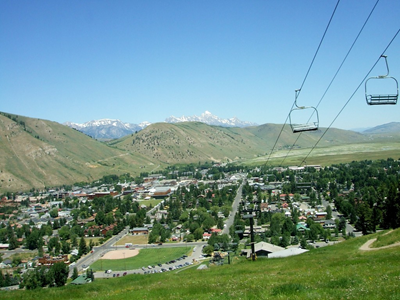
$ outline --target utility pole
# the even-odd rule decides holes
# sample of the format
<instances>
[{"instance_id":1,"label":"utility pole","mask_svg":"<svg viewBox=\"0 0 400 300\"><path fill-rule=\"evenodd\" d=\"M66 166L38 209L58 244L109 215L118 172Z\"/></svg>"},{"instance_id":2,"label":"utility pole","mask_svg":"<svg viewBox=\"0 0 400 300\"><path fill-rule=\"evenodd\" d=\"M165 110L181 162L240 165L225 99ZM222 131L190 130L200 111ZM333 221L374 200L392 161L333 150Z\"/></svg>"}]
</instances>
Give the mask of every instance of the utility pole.
<instances>
[{"instance_id":1,"label":"utility pole","mask_svg":"<svg viewBox=\"0 0 400 300\"><path fill-rule=\"evenodd\" d=\"M252 208L244 209L243 208L242 213L247 213L242 216L243 219L249 219L250 225L250 235L251 241L250 246L251 244L251 260L254 261L256 260L255 246L254 231L254 218L256 213L261 211L258 207L257 203L254 203L254 207Z\"/></svg>"}]
</instances>

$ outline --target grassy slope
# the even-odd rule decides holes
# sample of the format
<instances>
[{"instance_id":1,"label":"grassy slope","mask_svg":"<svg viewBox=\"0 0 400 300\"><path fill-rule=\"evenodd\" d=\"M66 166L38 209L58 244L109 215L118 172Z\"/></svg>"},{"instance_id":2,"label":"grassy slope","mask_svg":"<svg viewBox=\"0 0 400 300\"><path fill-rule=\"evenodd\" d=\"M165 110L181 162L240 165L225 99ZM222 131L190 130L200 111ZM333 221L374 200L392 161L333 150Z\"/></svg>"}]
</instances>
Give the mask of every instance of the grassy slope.
<instances>
[{"instance_id":1,"label":"grassy slope","mask_svg":"<svg viewBox=\"0 0 400 300\"><path fill-rule=\"evenodd\" d=\"M2 168L0 175L0 190L28 190L32 187L38 187L53 186L73 183L79 181L90 181L110 173L117 174L129 172L133 173L138 171L141 166L149 164L149 160L140 155L135 155L110 147L68 127L55 122L18 116L17 122L23 121L26 125L26 130L16 122L0 114L0 143L1 147L0 156L0 164Z\"/></svg>"},{"instance_id":2,"label":"grassy slope","mask_svg":"<svg viewBox=\"0 0 400 300\"><path fill-rule=\"evenodd\" d=\"M319 164L325 166L333 164L350 162L360 160L371 160L392 158L396 159L400 158L400 143L395 141L389 142L388 140L375 143L362 143L350 144L336 145L329 147L316 147L309 155L311 148L289 150L280 150L271 155L269 162L273 165L281 165L284 161L283 165L299 165L308 154L307 164ZM268 160L268 155L248 160L244 163L251 165L260 165Z\"/></svg>"},{"instance_id":3,"label":"grassy slope","mask_svg":"<svg viewBox=\"0 0 400 300\"><path fill-rule=\"evenodd\" d=\"M230 128L214 126L194 122L173 124L163 123L154 124L139 132L111 142L107 145L68 127L55 122L12 115L16 122L0 113L0 191L28 190L34 187L39 188L69 184L80 181L92 181L107 174L130 173L137 176L140 172L150 172L162 169L167 165L216 161L239 161L251 164L263 164L267 159L282 128L280 124L265 124L257 127L239 128ZM389 157L396 158L400 157L400 145L394 136L364 136L355 132L336 129L330 129L307 160L308 164L328 165L332 163L351 160L385 158ZM292 133L287 124L282 132L269 162L279 166L290 148L296 140L295 149L291 151L283 165L300 164L311 148L320 138L324 130L297 135ZM26 123L26 132L20 123Z\"/></svg>"},{"instance_id":4,"label":"grassy slope","mask_svg":"<svg viewBox=\"0 0 400 300\"><path fill-rule=\"evenodd\" d=\"M260 259L255 262L243 260L235 261L233 265L227 265L220 267L212 267L206 270L199 271L194 268L178 273L169 273L146 275L131 275L121 278L106 280L98 280L91 284L77 287L70 286L32 291L18 291L0 294L2 299L104 299L319 299L400 299L400 254L399 247L390 248L376 251L360 251L359 247L376 234L346 241L333 246L316 249L304 254L287 258L267 259Z\"/></svg>"},{"instance_id":5,"label":"grassy slope","mask_svg":"<svg viewBox=\"0 0 400 300\"><path fill-rule=\"evenodd\" d=\"M267 124L255 127L241 128L231 128L211 126L201 123L190 122L174 124L160 123L152 125L134 135L125 137L111 143L116 147L150 156L155 159L169 163L197 163L197 161L251 159L270 152L283 125ZM275 150L291 147L298 137L296 148L307 149L314 145L323 133L323 129L317 132L305 133L301 135L294 135L286 124ZM355 132L336 129L331 129L321 141L319 147L327 147L349 143L358 143L366 141L365 136Z\"/></svg>"}]
</instances>

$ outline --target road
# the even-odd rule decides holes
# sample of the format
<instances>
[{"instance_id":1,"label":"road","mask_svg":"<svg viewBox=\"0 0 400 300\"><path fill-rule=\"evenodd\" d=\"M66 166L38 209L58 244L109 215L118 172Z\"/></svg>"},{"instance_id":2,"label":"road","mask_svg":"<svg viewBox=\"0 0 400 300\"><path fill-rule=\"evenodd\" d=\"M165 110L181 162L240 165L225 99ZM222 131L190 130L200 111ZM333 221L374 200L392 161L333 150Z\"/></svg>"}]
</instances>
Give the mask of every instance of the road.
<instances>
[{"instance_id":1,"label":"road","mask_svg":"<svg viewBox=\"0 0 400 300\"><path fill-rule=\"evenodd\" d=\"M333 209L334 205L329 203L329 202L324 199L322 199L322 204L325 208L329 205L331 206L332 210L332 217L335 219L340 219L338 215L340 214L336 211L333 211ZM363 233L357 232L356 233L356 229L346 221L346 233L354 233L355 236L361 236L362 234Z\"/></svg>"},{"instance_id":2,"label":"road","mask_svg":"<svg viewBox=\"0 0 400 300\"><path fill-rule=\"evenodd\" d=\"M102 257L106 253L109 251L126 248L124 245L116 246L115 243L130 231L127 227L122 232L106 241L103 245L93 248L94 251L83 257L73 265L70 265L70 276L76 266L79 272L83 271L83 265L88 266ZM168 243L161 245L134 245L135 248L140 249L152 247L181 247L185 246L196 247L200 251L194 251L191 256L184 260L178 261L174 264L166 266L171 267L188 262L192 262L193 259L197 259L201 254L202 246L206 244L205 242L188 242L186 243ZM222 234L229 234L229 229L233 224L235 215L238 210L239 204L242 197L242 191L243 185L247 181L244 179L242 183L238 188L236 196L232 205L232 210L226 221ZM94 275L99 278L107 278L111 275L103 272L98 272ZM144 273L143 269L133 270L126 271L127 274L140 273ZM156 267L158 272L161 267ZM119 273L123 273L125 271L119 271ZM167 268L164 265L163 268Z\"/></svg>"},{"instance_id":3,"label":"road","mask_svg":"<svg viewBox=\"0 0 400 300\"><path fill-rule=\"evenodd\" d=\"M29 253L37 253L37 250L32 250L21 248L17 248L13 250L0 250L0 254L4 255L2 257L3 261L4 260L14 254Z\"/></svg>"},{"instance_id":4,"label":"road","mask_svg":"<svg viewBox=\"0 0 400 300\"><path fill-rule=\"evenodd\" d=\"M128 228L123 229L118 235L113 236L103 244L99 246L95 247L93 247L93 252L92 252L81 258L74 264L69 265L70 270L70 274L71 276L75 267L77 268L79 272L83 271L83 265L89 265L101 258L101 256L105 254L106 252L114 250L117 248L114 244L125 235L129 232Z\"/></svg>"},{"instance_id":5,"label":"road","mask_svg":"<svg viewBox=\"0 0 400 300\"><path fill-rule=\"evenodd\" d=\"M238 209L240 201L242 197L242 193L243 183L244 185L246 181L244 180L238 189L235 199L232 205L232 210L225 223L224 228L222 232L222 234L228 234L229 236L229 230L230 226L232 226L234 222L234 218Z\"/></svg>"}]
</instances>

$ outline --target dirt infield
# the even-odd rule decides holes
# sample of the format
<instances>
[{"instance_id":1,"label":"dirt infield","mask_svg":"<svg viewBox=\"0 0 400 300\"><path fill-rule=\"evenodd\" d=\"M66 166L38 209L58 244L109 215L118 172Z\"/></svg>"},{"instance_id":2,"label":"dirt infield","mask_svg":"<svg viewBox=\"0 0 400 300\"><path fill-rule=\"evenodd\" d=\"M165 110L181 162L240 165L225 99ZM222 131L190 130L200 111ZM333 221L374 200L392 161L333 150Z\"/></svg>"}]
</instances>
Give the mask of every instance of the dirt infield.
<instances>
[{"instance_id":1,"label":"dirt infield","mask_svg":"<svg viewBox=\"0 0 400 300\"><path fill-rule=\"evenodd\" d=\"M135 249L125 249L123 250L114 250L106 253L102 258L103 259L122 259L126 258L133 257L139 254L139 250Z\"/></svg>"}]
</instances>

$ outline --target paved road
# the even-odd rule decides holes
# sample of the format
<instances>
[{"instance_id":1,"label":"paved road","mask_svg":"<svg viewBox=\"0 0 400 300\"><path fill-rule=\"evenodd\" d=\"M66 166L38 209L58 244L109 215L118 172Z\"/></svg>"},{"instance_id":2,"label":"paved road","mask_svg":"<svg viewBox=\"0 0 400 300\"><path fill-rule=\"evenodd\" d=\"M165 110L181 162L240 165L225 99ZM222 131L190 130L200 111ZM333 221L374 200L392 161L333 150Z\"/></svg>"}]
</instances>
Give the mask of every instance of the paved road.
<instances>
[{"instance_id":1,"label":"paved road","mask_svg":"<svg viewBox=\"0 0 400 300\"><path fill-rule=\"evenodd\" d=\"M37 250L32 250L21 248L16 248L18 249L10 250L0 250L0 253L3 254L2 259L4 260L14 254L21 253L37 253Z\"/></svg>"},{"instance_id":2,"label":"paved road","mask_svg":"<svg viewBox=\"0 0 400 300\"><path fill-rule=\"evenodd\" d=\"M332 217L336 219L339 219L338 215L340 214L336 211L333 211L334 204L330 204L329 202L324 199L322 199L322 204L325 208L329 205L331 206L332 210ZM354 233L355 236L362 236L362 233L358 232L356 232L356 229L350 224L346 221L346 233Z\"/></svg>"},{"instance_id":3,"label":"paved road","mask_svg":"<svg viewBox=\"0 0 400 300\"><path fill-rule=\"evenodd\" d=\"M242 193L243 183L244 185L246 181L244 180L238 189L235 199L232 205L232 210L226 222L225 223L224 230L223 228L222 234L229 234L229 229L233 224L235 215L238 210L239 204L242 197Z\"/></svg>"}]
</instances>

